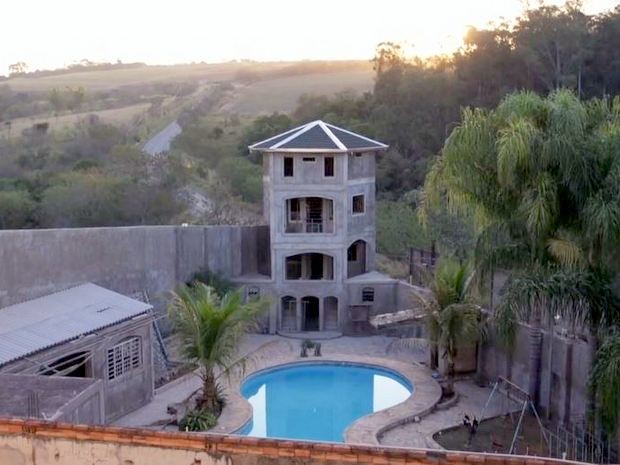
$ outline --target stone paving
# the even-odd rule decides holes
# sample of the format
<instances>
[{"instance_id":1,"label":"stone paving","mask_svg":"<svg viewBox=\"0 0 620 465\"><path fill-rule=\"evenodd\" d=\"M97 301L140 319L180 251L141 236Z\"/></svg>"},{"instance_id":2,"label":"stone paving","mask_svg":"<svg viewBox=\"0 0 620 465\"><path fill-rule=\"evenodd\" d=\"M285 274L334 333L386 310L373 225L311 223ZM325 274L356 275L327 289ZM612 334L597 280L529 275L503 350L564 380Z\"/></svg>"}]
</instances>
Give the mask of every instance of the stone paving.
<instances>
[{"instance_id":1,"label":"stone paving","mask_svg":"<svg viewBox=\"0 0 620 465\"><path fill-rule=\"evenodd\" d=\"M455 388L459 395L457 403L453 406L444 410L436 410L423 418L417 423L412 422L402 425L383 433L379 440L380 444L405 447L428 448L442 448L432 438L433 434L444 429L461 424L465 414L480 419L483 408L491 392L490 388L477 386L472 380L464 380L455 382ZM519 409L519 405L509 400L504 395L497 393L491 400L483 418L488 418Z\"/></svg>"},{"instance_id":2,"label":"stone paving","mask_svg":"<svg viewBox=\"0 0 620 465\"><path fill-rule=\"evenodd\" d=\"M467 380L456 382L456 388L459 393L459 400L453 407L428 413L428 407L436 404L438 392L428 370L418 364L426 360L425 349L407 347L401 344L398 339L380 336L367 337L343 337L321 341L323 360L366 362L387 366L408 376L420 390L410 398L418 400L401 408L372 414L357 421L346 431L347 442L368 443L414 447L441 448L432 438L433 432L460 424L464 414L479 416L490 392L490 388L482 388ZM298 361L313 360L299 358L300 341L279 336L267 335L250 335L244 340L239 353L249 357L244 371L238 370L225 380L227 403L213 432L226 433L237 430L251 417L251 407L239 392L238 386L245 376L265 367ZM182 402L199 389L201 384L200 379L194 374L189 374L158 389L152 401L147 405L116 421L115 425L162 429L171 418L167 411L168 405ZM486 418L506 411L508 401L504 401L498 395L488 408ZM414 416L420 416L420 422L412 422Z\"/></svg>"}]
</instances>

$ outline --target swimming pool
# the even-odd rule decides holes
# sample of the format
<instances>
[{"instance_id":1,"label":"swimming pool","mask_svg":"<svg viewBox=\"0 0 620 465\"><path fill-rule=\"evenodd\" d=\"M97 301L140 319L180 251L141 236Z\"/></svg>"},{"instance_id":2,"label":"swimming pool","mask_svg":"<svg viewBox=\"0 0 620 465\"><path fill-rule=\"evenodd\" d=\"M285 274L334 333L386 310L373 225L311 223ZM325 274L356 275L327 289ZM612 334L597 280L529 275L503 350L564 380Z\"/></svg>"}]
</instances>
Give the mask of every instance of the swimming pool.
<instances>
[{"instance_id":1,"label":"swimming pool","mask_svg":"<svg viewBox=\"0 0 620 465\"><path fill-rule=\"evenodd\" d=\"M302 363L260 372L248 378L241 387L241 393L253 407L253 419L238 433L259 437L315 440L343 442L345 429L358 418L400 403L407 399L413 391L413 387L406 379L394 372L374 367L361 365L328 363Z\"/></svg>"}]
</instances>

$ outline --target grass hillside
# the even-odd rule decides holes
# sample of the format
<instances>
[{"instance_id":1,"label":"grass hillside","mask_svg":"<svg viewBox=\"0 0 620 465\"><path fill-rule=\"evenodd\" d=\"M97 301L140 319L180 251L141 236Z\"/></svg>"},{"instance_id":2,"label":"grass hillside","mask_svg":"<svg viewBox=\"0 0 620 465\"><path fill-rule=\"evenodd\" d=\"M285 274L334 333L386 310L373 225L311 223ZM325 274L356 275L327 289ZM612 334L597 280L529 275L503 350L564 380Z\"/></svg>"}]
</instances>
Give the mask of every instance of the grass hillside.
<instances>
[{"instance_id":1,"label":"grass hillside","mask_svg":"<svg viewBox=\"0 0 620 465\"><path fill-rule=\"evenodd\" d=\"M343 91L351 90L360 93L372 90L374 74L371 69L334 72L317 73L295 76L290 76L264 80L245 86L240 86L236 91L232 102L222 109L228 112L246 114L260 114L276 112L290 112L295 108L298 98L305 93L320 95L328 95Z\"/></svg>"}]
</instances>

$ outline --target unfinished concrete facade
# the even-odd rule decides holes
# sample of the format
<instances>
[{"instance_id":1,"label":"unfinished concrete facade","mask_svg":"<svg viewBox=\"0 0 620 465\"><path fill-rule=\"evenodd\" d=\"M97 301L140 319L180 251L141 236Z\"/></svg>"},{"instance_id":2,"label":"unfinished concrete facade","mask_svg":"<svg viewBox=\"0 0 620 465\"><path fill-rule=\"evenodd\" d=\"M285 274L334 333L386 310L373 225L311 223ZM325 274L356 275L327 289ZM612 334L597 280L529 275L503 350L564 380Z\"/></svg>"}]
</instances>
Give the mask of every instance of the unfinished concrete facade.
<instances>
[{"instance_id":1,"label":"unfinished concrete facade","mask_svg":"<svg viewBox=\"0 0 620 465\"><path fill-rule=\"evenodd\" d=\"M15 402L28 406L25 416L62 419L93 424L105 424L138 408L150 401L154 390L152 354L152 322L151 305L127 297L92 284L88 283L42 297L0 309L0 386L0 413L23 414L12 409ZM15 387L21 384L30 393L16 392Z\"/></svg>"},{"instance_id":2,"label":"unfinished concrete facade","mask_svg":"<svg viewBox=\"0 0 620 465\"><path fill-rule=\"evenodd\" d=\"M375 158L377 153L387 149L387 145L321 121L315 121L250 146L250 150L263 153L264 215L270 226L270 275L244 275L236 281L245 285L248 296L267 295L271 298L272 308L268 324L270 332L302 332L327 331L352 332L356 323L367 323L369 316L378 311L386 312L397 310L397 281L375 271Z\"/></svg>"}]
</instances>

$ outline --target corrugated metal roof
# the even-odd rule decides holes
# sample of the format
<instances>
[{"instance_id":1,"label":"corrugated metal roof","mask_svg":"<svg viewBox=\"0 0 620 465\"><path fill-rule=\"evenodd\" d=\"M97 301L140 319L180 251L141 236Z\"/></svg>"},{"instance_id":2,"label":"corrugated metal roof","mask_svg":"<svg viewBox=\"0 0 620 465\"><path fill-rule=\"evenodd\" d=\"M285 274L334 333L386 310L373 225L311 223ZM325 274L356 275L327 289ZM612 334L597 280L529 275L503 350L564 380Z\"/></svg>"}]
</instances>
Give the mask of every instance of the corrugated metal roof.
<instances>
[{"instance_id":1,"label":"corrugated metal roof","mask_svg":"<svg viewBox=\"0 0 620 465\"><path fill-rule=\"evenodd\" d=\"M291 152L299 150L307 150L337 152L347 152L353 150L385 150L389 146L377 141L322 121L317 120L298 127L249 146L249 150L262 151L274 151Z\"/></svg>"},{"instance_id":2,"label":"corrugated metal roof","mask_svg":"<svg viewBox=\"0 0 620 465\"><path fill-rule=\"evenodd\" d=\"M152 306L117 293L91 283L87 283L46 296L0 309L0 366L39 351L77 338L148 312Z\"/></svg>"}]
</instances>

